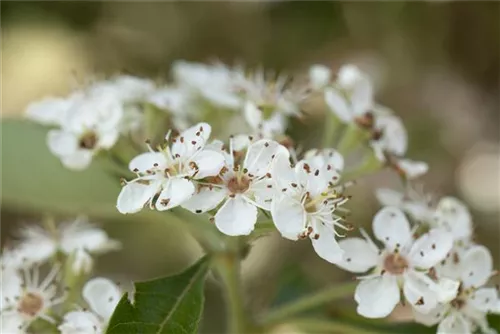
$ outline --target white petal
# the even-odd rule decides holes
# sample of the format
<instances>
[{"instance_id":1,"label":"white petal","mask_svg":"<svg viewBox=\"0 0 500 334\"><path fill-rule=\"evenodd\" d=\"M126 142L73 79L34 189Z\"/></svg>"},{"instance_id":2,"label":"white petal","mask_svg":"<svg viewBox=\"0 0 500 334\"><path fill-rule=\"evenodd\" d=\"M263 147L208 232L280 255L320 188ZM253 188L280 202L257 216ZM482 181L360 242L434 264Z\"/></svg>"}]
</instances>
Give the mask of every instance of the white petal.
<instances>
[{"instance_id":1,"label":"white petal","mask_svg":"<svg viewBox=\"0 0 500 334\"><path fill-rule=\"evenodd\" d=\"M373 104L373 89L371 83L367 77L363 77L355 83L351 91L351 100L352 108L354 115L358 116L362 116L372 108Z\"/></svg>"},{"instance_id":2,"label":"white petal","mask_svg":"<svg viewBox=\"0 0 500 334\"><path fill-rule=\"evenodd\" d=\"M483 246L475 245L465 253L461 260L462 274L462 281L465 288L474 287L478 288L487 283L493 272L493 262L491 254L487 248Z\"/></svg>"},{"instance_id":3,"label":"white petal","mask_svg":"<svg viewBox=\"0 0 500 334\"><path fill-rule=\"evenodd\" d=\"M395 276L388 275L386 276L363 280L359 283L356 289L354 298L358 304L357 311L360 315L369 318L383 318L389 315L400 300L400 292Z\"/></svg>"},{"instance_id":4,"label":"white petal","mask_svg":"<svg viewBox=\"0 0 500 334\"><path fill-rule=\"evenodd\" d=\"M411 241L412 236L409 223L406 217L402 211L395 207L385 207L378 211L373 220L373 231L376 238L384 243L386 247L392 250L399 246L402 247Z\"/></svg>"},{"instance_id":5,"label":"white petal","mask_svg":"<svg viewBox=\"0 0 500 334\"><path fill-rule=\"evenodd\" d=\"M317 90L320 89L324 88L330 82L331 76L331 71L328 67L321 65L314 65L310 67L309 72L309 77L311 84L312 88Z\"/></svg>"},{"instance_id":6,"label":"white petal","mask_svg":"<svg viewBox=\"0 0 500 334\"><path fill-rule=\"evenodd\" d=\"M357 66L350 64L346 64L348 65L344 65L339 69L337 81L340 86L346 89L352 89L355 84L361 80L366 76Z\"/></svg>"},{"instance_id":7,"label":"white petal","mask_svg":"<svg viewBox=\"0 0 500 334\"><path fill-rule=\"evenodd\" d=\"M90 252L100 252L109 250L119 248L119 242L110 239L105 231L99 228L92 226L85 217L79 217L79 218L65 226L61 231L60 245L62 250L67 253L69 253L77 249L84 249Z\"/></svg>"},{"instance_id":8,"label":"white petal","mask_svg":"<svg viewBox=\"0 0 500 334\"><path fill-rule=\"evenodd\" d=\"M394 206L398 207L403 203L404 195L404 194L394 190L386 188L378 188L380 189L376 189L375 194L378 201L384 206Z\"/></svg>"},{"instance_id":9,"label":"white petal","mask_svg":"<svg viewBox=\"0 0 500 334\"><path fill-rule=\"evenodd\" d=\"M319 166L323 167L324 166L331 165L331 167L338 171L342 171L344 167L344 158L339 152L334 149L327 148L325 149L312 149L308 151L304 154L304 159L309 161L316 157L320 157L322 160L317 159L313 160L319 162Z\"/></svg>"},{"instance_id":10,"label":"white petal","mask_svg":"<svg viewBox=\"0 0 500 334\"><path fill-rule=\"evenodd\" d=\"M345 98L337 91L333 89L325 89L325 101L330 109L340 120L344 122L348 122L352 121L353 115L352 111L349 107Z\"/></svg>"},{"instance_id":11,"label":"white petal","mask_svg":"<svg viewBox=\"0 0 500 334\"><path fill-rule=\"evenodd\" d=\"M440 322L443 318L447 309L448 308L442 305L438 305L437 307L424 314L424 313L419 312L413 308L413 312L414 320L418 323L420 323L430 327L435 325Z\"/></svg>"},{"instance_id":12,"label":"white petal","mask_svg":"<svg viewBox=\"0 0 500 334\"><path fill-rule=\"evenodd\" d=\"M137 156L130 161L129 165L129 169L134 172L145 173L147 170L158 169L162 170L166 168L167 164L167 160L164 154L159 152L146 152L148 153L143 153Z\"/></svg>"},{"instance_id":13,"label":"white petal","mask_svg":"<svg viewBox=\"0 0 500 334\"><path fill-rule=\"evenodd\" d=\"M67 168L75 170L82 170L88 167L92 161L93 151L87 150L79 150L70 155L62 156L61 159L62 164Z\"/></svg>"},{"instance_id":14,"label":"white petal","mask_svg":"<svg viewBox=\"0 0 500 334\"><path fill-rule=\"evenodd\" d=\"M95 278L90 280L84 285L82 293L84 299L92 310L100 316L106 321L110 318L121 297L121 292L115 283L105 278Z\"/></svg>"},{"instance_id":15,"label":"white petal","mask_svg":"<svg viewBox=\"0 0 500 334\"><path fill-rule=\"evenodd\" d=\"M63 334L78 334L101 333L103 329L101 322L94 314L88 311L74 311L68 313L64 315L63 322L58 326L58 330Z\"/></svg>"},{"instance_id":16,"label":"white petal","mask_svg":"<svg viewBox=\"0 0 500 334\"><path fill-rule=\"evenodd\" d=\"M13 305L17 304L17 300L15 298L21 296L23 289L22 287L24 283L22 278L17 271L16 268L5 267L0 273L0 285L1 291L0 306L0 310L2 310Z\"/></svg>"},{"instance_id":17,"label":"white petal","mask_svg":"<svg viewBox=\"0 0 500 334\"><path fill-rule=\"evenodd\" d=\"M286 196L285 195L274 198L271 204L271 214L276 227L283 237L292 240L298 240L298 235L304 231L306 220L306 212L299 200Z\"/></svg>"},{"instance_id":18,"label":"white petal","mask_svg":"<svg viewBox=\"0 0 500 334\"><path fill-rule=\"evenodd\" d=\"M434 291L437 293L437 298L440 303L448 303L454 299L457 295L459 289L460 283L459 281L443 277L439 277Z\"/></svg>"},{"instance_id":19,"label":"white petal","mask_svg":"<svg viewBox=\"0 0 500 334\"><path fill-rule=\"evenodd\" d=\"M195 176L196 179L199 179L211 176L216 176L220 172L222 168L225 164L225 160L224 156L220 153L210 150L203 150L195 155L191 160L191 161L195 163L198 169L198 171Z\"/></svg>"},{"instance_id":20,"label":"white petal","mask_svg":"<svg viewBox=\"0 0 500 334\"><path fill-rule=\"evenodd\" d=\"M22 329L25 324L25 319L18 313L11 313L3 314L3 312L0 316L0 333L11 334L27 334L26 330Z\"/></svg>"},{"instance_id":21,"label":"white petal","mask_svg":"<svg viewBox=\"0 0 500 334\"><path fill-rule=\"evenodd\" d=\"M71 269L74 275L78 276L84 274L89 274L93 268L94 263L93 259L88 252L82 249L77 249L70 254L71 264Z\"/></svg>"},{"instance_id":22,"label":"white petal","mask_svg":"<svg viewBox=\"0 0 500 334\"><path fill-rule=\"evenodd\" d=\"M368 243L365 239L359 238L346 238L339 241L339 246L344 252L343 259L335 264L343 269L356 273L362 273L375 266L376 266L379 258L378 250L373 248L372 244Z\"/></svg>"},{"instance_id":23,"label":"white petal","mask_svg":"<svg viewBox=\"0 0 500 334\"><path fill-rule=\"evenodd\" d=\"M66 113L72 102L70 99L52 98L46 98L46 99L33 103L28 106L26 110L26 116L30 119L44 125L57 125L62 123L66 116Z\"/></svg>"},{"instance_id":24,"label":"white petal","mask_svg":"<svg viewBox=\"0 0 500 334\"><path fill-rule=\"evenodd\" d=\"M289 191L289 190L294 191L294 187L290 185L293 183L299 183L294 169L291 166L289 155L288 153L278 153L275 157L271 165L270 174L277 176L272 178L275 186L275 190L279 191L285 188Z\"/></svg>"},{"instance_id":25,"label":"white petal","mask_svg":"<svg viewBox=\"0 0 500 334\"><path fill-rule=\"evenodd\" d=\"M472 221L470 213L466 206L456 198L450 197L444 197L438 204L435 215L435 219L438 225L444 227L453 233L455 240L469 239L472 233Z\"/></svg>"},{"instance_id":26,"label":"white petal","mask_svg":"<svg viewBox=\"0 0 500 334\"><path fill-rule=\"evenodd\" d=\"M47 236L43 237L41 236L37 238L32 238L25 241L17 245L15 252L18 253L15 255L24 260L21 261L25 262L23 266L28 266L35 263L42 263L46 261L52 257L56 253L57 249L57 245L55 240Z\"/></svg>"},{"instance_id":27,"label":"white petal","mask_svg":"<svg viewBox=\"0 0 500 334\"><path fill-rule=\"evenodd\" d=\"M320 234L318 239L312 238L312 244L314 249L319 256L325 260L331 263L337 263L342 259L344 255L344 251L340 247L336 239L333 226L327 225L320 222L313 223L314 231L313 233Z\"/></svg>"},{"instance_id":28,"label":"white petal","mask_svg":"<svg viewBox=\"0 0 500 334\"><path fill-rule=\"evenodd\" d=\"M340 177L337 171L330 165L325 165L324 157L318 156L314 156L314 157L304 160L299 161L295 167L296 174L299 178L299 183L304 184L311 197L315 197L328 190L329 186L336 183Z\"/></svg>"},{"instance_id":29,"label":"white petal","mask_svg":"<svg viewBox=\"0 0 500 334\"><path fill-rule=\"evenodd\" d=\"M195 152L204 147L205 144L207 144L211 133L211 126L206 123L199 123L194 126L187 129L181 133L177 139L172 145L171 151L174 156L178 154L182 157L188 157L192 156Z\"/></svg>"},{"instance_id":30,"label":"white petal","mask_svg":"<svg viewBox=\"0 0 500 334\"><path fill-rule=\"evenodd\" d=\"M285 154L289 154L288 150L277 142L276 141L263 139L256 142L250 145L247 152L245 159L243 163L243 167L247 169L249 174L252 174L258 177L266 175L269 171L271 167L271 164L274 158L278 153Z\"/></svg>"},{"instance_id":31,"label":"white petal","mask_svg":"<svg viewBox=\"0 0 500 334\"><path fill-rule=\"evenodd\" d=\"M161 188L161 182L154 180L148 180L136 179L126 184L122 189L118 197L117 202L117 208L119 212L123 214L139 212L146 205ZM148 182L146 184L142 182Z\"/></svg>"},{"instance_id":32,"label":"white petal","mask_svg":"<svg viewBox=\"0 0 500 334\"><path fill-rule=\"evenodd\" d=\"M427 163L420 161L415 161L407 159L402 159L397 162L398 167L402 171L403 171L406 178L411 179L415 179L427 173L427 172L429 168Z\"/></svg>"},{"instance_id":33,"label":"white petal","mask_svg":"<svg viewBox=\"0 0 500 334\"><path fill-rule=\"evenodd\" d=\"M230 236L247 235L251 233L257 220L257 208L253 205L247 202L241 195L238 195L234 198L228 199L224 205L220 208L215 216L215 223L218 229L223 233Z\"/></svg>"},{"instance_id":34,"label":"white petal","mask_svg":"<svg viewBox=\"0 0 500 334\"><path fill-rule=\"evenodd\" d=\"M165 189L163 189L158 198L155 205L156 209L162 211L170 209L175 207L184 203L191 198L194 194L196 190L194 185L192 181L182 178L170 178Z\"/></svg>"},{"instance_id":35,"label":"white petal","mask_svg":"<svg viewBox=\"0 0 500 334\"><path fill-rule=\"evenodd\" d=\"M405 277L403 288L404 296L406 300L413 308L422 313L428 313L438 305L438 301L437 294L434 287L435 283L428 277L420 273L414 272L409 272Z\"/></svg>"},{"instance_id":36,"label":"white petal","mask_svg":"<svg viewBox=\"0 0 500 334\"><path fill-rule=\"evenodd\" d=\"M78 149L78 139L74 133L67 132L60 130L50 130L47 135L47 143L49 148L52 153L58 156L64 156L74 154Z\"/></svg>"},{"instance_id":37,"label":"white petal","mask_svg":"<svg viewBox=\"0 0 500 334\"><path fill-rule=\"evenodd\" d=\"M258 181L251 183L250 188L245 194L246 196L250 196L260 208L270 212L271 209L271 205L273 197L276 193L276 189L273 188L274 184L273 179L265 178Z\"/></svg>"},{"instance_id":38,"label":"white petal","mask_svg":"<svg viewBox=\"0 0 500 334\"><path fill-rule=\"evenodd\" d=\"M499 296L498 292L496 288L482 288L475 291L472 296L468 299L467 303L470 304L482 312L487 313L500 312L496 309L499 301Z\"/></svg>"},{"instance_id":39,"label":"white petal","mask_svg":"<svg viewBox=\"0 0 500 334\"><path fill-rule=\"evenodd\" d=\"M437 264L441 261L446 258L446 256L450 251L453 246L453 238L451 234L442 229L432 229L427 233L419 237L413 244L409 252L409 256L412 266L424 269L427 269Z\"/></svg>"},{"instance_id":40,"label":"white petal","mask_svg":"<svg viewBox=\"0 0 500 334\"><path fill-rule=\"evenodd\" d=\"M400 118L396 116L392 115L376 115L375 120L375 128L382 132L382 137L377 141L384 151L400 156L404 155L406 153L408 141L406 129L403 124Z\"/></svg>"},{"instance_id":41,"label":"white petal","mask_svg":"<svg viewBox=\"0 0 500 334\"><path fill-rule=\"evenodd\" d=\"M245 103L244 110L244 115L246 122L250 125L252 129L257 130L262 121L262 111L257 108L252 102L247 102Z\"/></svg>"},{"instance_id":42,"label":"white petal","mask_svg":"<svg viewBox=\"0 0 500 334\"><path fill-rule=\"evenodd\" d=\"M247 135L239 134L241 135L236 135L231 139L232 149L237 152L245 150L251 143L251 142L248 135Z\"/></svg>"},{"instance_id":43,"label":"white petal","mask_svg":"<svg viewBox=\"0 0 500 334\"><path fill-rule=\"evenodd\" d=\"M216 208L224 199L226 196L226 191L227 190L213 187L211 191L209 187L202 187L198 192L194 194L191 198L182 204L182 207L194 213L201 213L209 211Z\"/></svg>"},{"instance_id":44,"label":"white petal","mask_svg":"<svg viewBox=\"0 0 500 334\"><path fill-rule=\"evenodd\" d=\"M437 329L437 334L472 334L471 325L461 314L457 312L453 312L441 321Z\"/></svg>"}]
</instances>

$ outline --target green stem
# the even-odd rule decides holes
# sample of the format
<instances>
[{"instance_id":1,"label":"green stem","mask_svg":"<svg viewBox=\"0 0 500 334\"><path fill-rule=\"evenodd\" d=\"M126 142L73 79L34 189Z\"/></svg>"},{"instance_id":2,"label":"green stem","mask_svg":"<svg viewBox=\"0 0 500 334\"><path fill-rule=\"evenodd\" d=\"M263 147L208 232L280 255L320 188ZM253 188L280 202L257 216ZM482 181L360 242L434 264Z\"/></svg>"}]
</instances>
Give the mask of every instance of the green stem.
<instances>
[{"instance_id":1,"label":"green stem","mask_svg":"<svg viewBox=\"0 0 500 334\"><path fill-rule=\"evenodd\" d=\"M338 127L342 124L340 121L336 116L329 112L328 111L325 120L325 125L323 135L323 147L326 148L332 147L334 143L333 141L335 137L336 131L340 128Z\"/></svg>"},{"instance_id":2,"label":"green stem","mask_svg":"<svg viewBox=\"0 0 500 334\"><path fill-rule=\"evenodd\" d=\"M291 321L291 324L296 326L300 329L305 331L309 333L339 333L346 334L350 333L355 334L381 334L381 331L374 331L350 324L330 320L316 319L307 318L303 319L298 319Z\"/></svg>"},{"instance_id":3,"label":"green stem","mask_svg":"<svg viewBox=\"0 0 500 334\"><path fill-rule=\"evenodd\" d=\"M247 333L250 324L248 320L244 305L241 283L240 270L240 260L237 252L225 252L217 254L214 259L214 268L218 273L221 279L226 301L226 312L227 326L226 331L230 334L238 334Z\"/></svg>"},{"instance_id":4,"label":"green stem","mask_svg":"<svg viewBox=\"0 0 500 334\"><path fill-rule=\"evenodd\" d=\"M373 152L370 152L369 156L367 156L365 160L356 169L345 172L342 177L344 181L348 181L357 179L364 176L380 170L384 167L383 163L378 160Z\"/></svg>"},{"instance_id":5,"label":"green stem","mask_svg":"<svg viewBox=\"0 0 500 334\"><path fill-rule=\"evenodd\" d=\"M345 155L356 148L361 142L364 138L364 134L362 130L355 124L350 124L345 130L341 139L337 146L337 150L343 155Z\"/></svg>"},{"instance_id":6,"label":"green stem","mask_svg":"<svg viewBox=\"0 0 500 334\"><path fill-rule=\"evenodd\" d=\"M316 307L320 305L325 304L337 299L343 298L352 294L358 282L352 282L339 284L323 289L308 296L303 297L296 301L273 310L264 316L263 321L266 324L279 322L285 319L291 318L295 315Z\"/></svg>"}]
</instances>

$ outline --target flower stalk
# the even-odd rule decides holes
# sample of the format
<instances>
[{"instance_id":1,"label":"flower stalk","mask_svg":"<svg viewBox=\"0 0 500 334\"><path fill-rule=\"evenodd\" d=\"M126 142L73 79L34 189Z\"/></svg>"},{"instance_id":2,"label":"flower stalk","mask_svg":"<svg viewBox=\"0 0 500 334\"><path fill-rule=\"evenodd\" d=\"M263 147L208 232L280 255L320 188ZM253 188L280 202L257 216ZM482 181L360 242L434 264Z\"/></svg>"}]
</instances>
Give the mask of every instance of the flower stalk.
<instances>
[{"instance_id":1,"label":"flower stalk","mask_svg":"<svg viewBox=\"0 0 500 334\"><path fill-rule=\"evenodd\" d=\"M283 306L269 312L262 318L262 322L267 325L271 324L275 324L291 318L295 315L319 306L351 295L358 282L355 281L342 284L336 284L301 298L296 301Z\"/></svg>"},{"instance_id":2,"label":"flower stalk","mask_svg":"<svg viewBox=\"0 0 500 334\"><path fill-rule=\"evenodd\" d=\"M234 249L226 252L220 253L214 256L213 268L218 274L221 280L224 295L226 303L226 315L227 323L226 332L233 334L249 333L250 322L245 311L240 275L241 265L238 249ZM230 239L227 244L232 243Z\"/></svg>"}]
</instances>

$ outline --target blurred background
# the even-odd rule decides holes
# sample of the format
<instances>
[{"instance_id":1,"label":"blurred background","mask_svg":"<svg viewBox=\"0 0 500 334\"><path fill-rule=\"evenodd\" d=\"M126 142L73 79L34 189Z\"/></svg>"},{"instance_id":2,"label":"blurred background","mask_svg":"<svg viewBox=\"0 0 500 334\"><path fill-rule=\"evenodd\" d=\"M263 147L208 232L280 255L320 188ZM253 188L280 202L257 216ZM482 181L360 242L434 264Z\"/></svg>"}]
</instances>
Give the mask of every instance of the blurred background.
<instances>
[{"instance_id":1,"label":"blurred background","mask_svg":"<svg viewBox=\"0 0 500 334\"><path fill-rule=\"evenodd\" d=\"M490 247L499 269L500 212L499 81L500 33L499 2L280 2L115 2L2 2L2 118L21 118L27 104L45 96L66 94L92 77L121 73L158 78L167 77L172 62L178 59L204 62L218 60L231 64L238 63L282 71L303 78L311 64L322 63L335 70L344 63L354 63L373 76L379 102L392 108L403 118L410 135L409 157L429 162L431 169L422 181L427 192L460 197L471 207L475 221L478 241ZM123 241L124 251L104 256L99 264L98 273L120 280L145 279L178 271L198 257L201 251L177 221L154 222L140 216L122 218L112 212L119 185L102 178L97 167L82 174L62 170L57 159L49 154L44 143L44 134L37 128L26 134L5 127L2 131L2 242L8 240L19 224L33 222L46 213L57 212L63 219L86 207L112 236ZM272 235L258 240L245 263L245 287L249 293L249 306L257 310L297 297L303 293L351 277L317 257L308 242L293 243ZM401 188L398 179L390 172L361 180L352 192L352 220L356 225L367 226L378 206L372 190L379 186ZM207 306L202 331L208 333L222 332L223 305L216 285L210 282L207 293ZM321 128L321 115L314 115L301 125L302 138L312 143L317 139L313 134ZM47 209L45 201L57 202L56 209ZM71 206L73 201L81 201L78 211ZM398 314L404 319L405 310Z\"/></svg>"}]
</instances>

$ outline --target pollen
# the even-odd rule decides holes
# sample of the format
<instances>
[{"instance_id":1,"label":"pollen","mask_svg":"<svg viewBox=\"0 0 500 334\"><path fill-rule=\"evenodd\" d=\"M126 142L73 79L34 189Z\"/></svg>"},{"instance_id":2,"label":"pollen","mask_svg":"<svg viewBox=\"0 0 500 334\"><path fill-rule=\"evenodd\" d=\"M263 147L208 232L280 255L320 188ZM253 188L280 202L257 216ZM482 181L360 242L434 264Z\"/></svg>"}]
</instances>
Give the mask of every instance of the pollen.
<instances>
[{"instance_id":1,"label":"pollen","mask_svg":"<svg viewBox=\"0 0 500 334\"><path fill-rule=\"evenodd\" d=\"M43 297L37 294L32 292L28 292L20 299L18 307L19 312L33 317L37 314L42 310L44 305L44 301Z\"/></svg>"}]
</instances>

